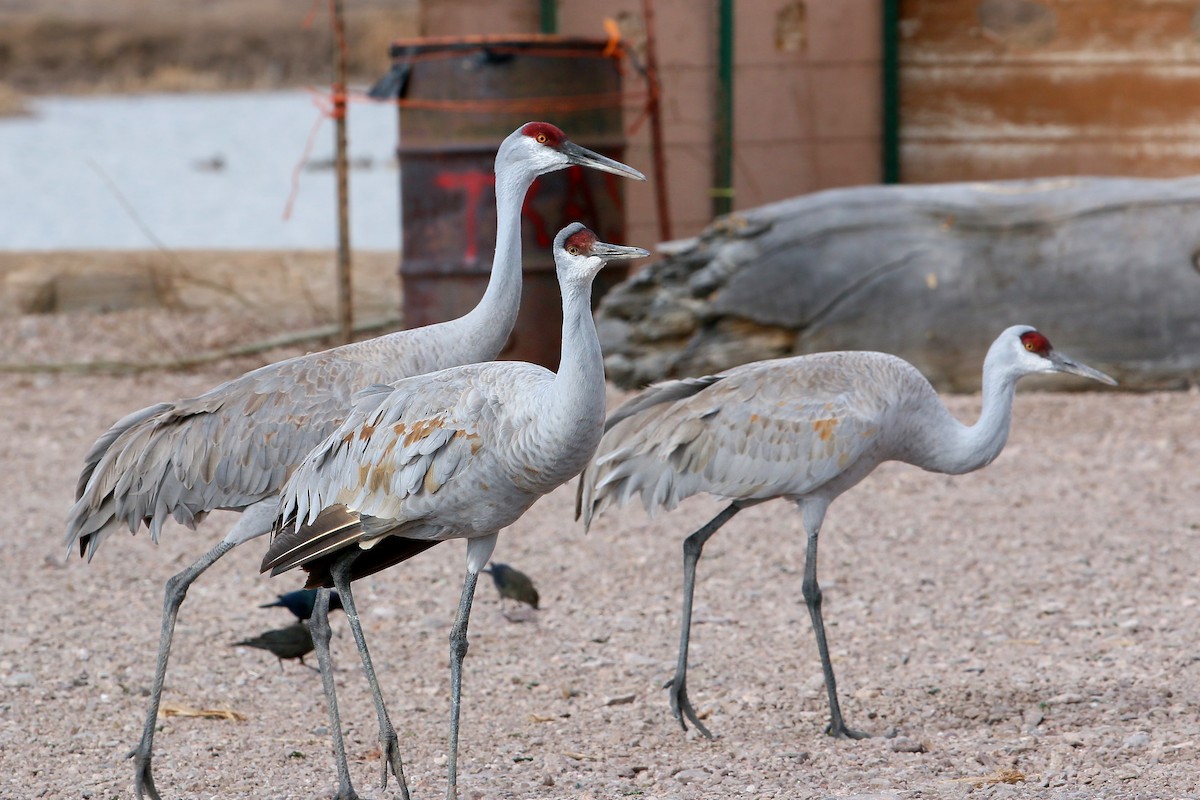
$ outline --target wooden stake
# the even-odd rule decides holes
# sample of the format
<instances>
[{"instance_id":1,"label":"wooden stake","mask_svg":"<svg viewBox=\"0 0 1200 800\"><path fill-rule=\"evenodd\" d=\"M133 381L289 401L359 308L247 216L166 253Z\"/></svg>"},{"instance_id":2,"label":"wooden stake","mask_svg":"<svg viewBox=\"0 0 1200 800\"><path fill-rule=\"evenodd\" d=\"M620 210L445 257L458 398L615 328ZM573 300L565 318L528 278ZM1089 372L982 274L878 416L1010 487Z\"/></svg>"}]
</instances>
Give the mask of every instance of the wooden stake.
<instances>
[{"instance_id":1,"label":"wooden stake","mask_svg":"<svg viewBox=\"0 0 1200 800\"><path fill-rule=\"evenodd\" d=\"M333 88L333 101L335 129L335 162L338 216L337 282L338 292L338 320L341 343L349 343L353 336L352 284L349 222L347 132L346 107L347 51L342 0L331 0L335 73Z\"/></svg>"}]
</instances>

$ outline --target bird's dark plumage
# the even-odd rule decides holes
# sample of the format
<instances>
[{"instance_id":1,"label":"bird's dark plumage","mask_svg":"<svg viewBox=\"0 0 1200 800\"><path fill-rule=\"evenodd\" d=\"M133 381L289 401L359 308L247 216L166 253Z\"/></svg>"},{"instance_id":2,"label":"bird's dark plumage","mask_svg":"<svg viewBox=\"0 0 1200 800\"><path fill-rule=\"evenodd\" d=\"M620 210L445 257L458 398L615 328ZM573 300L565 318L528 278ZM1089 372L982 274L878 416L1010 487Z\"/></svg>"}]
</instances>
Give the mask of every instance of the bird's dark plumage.
<instances>
[{"instance_id":1,"label":"bird's dark plumage","mask_svg":"<svg viewBox=\"0 0 1200 800\"><path fill-rule=\"evenodd\" d=\"M538 609L539 595L531 579L524 573L506 564L494 562L489 569L482 571L490 573L495 586L502 597L525 603L535 609Z\"/></svg>"},{"instance_id":2,"label":"bird's dark plumage","mask_svg":"<svg viewBox=\"0 0 1200 800\"><path fill-rule=\"evenodd\" d=\"M280 659L281 667L283 659L298 659L303 664L305 655L313 651L314 645L308 626L305 622L297 621L284 628L266 631L259 636L233 643L231 646L244 646L267 650Z\"/></svg>"},{"instance_id":3,"label":"bird's dark plumage","mask_svg":"<svg viewBox=\"0 0 1200 800\"><path fill-rule=\"evenodd\" d=\"M308 620L312 615L317 593L317 589L299 589L279 595L276 601L260 605L259 608L284 607L289 611L299 620ZM342 605L341 600L336 591L331 591L330 596L330 610L341 609Z\"/></svg>"}]
</instances>

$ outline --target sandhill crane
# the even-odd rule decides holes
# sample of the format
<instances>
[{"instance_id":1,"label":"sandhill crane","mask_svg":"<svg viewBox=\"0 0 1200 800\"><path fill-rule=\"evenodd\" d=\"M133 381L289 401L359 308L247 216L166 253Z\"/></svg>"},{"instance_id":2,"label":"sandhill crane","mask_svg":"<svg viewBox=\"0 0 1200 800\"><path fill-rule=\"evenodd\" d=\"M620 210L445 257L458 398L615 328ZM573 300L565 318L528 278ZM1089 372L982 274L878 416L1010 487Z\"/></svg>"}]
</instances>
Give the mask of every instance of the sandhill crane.
<instances>
[{"instance_id":1,"label":"sandhill crane","mask_svg":"<svg viewBox=\"0 0 1200 800\"><path fill-rule=\"evenodd\" d=\"M346 416L354 392L368 385L496 357L508 338L517 316L521 290L521 205L535 177L576 164L644 181L642 173L570 142L556 126L534 121L517 129L500 144L495 161L498 231L491 277L479 305L459 319L381 337L275 363L244 374L197 397L154 405L126 415L101 436L87 453L67 527L67 541L90 560L108 535L126 525L132 533L145 523L154 542L169 516L193 529L214 508L242 511L241 517L216 546L167 582L155 677L142 737L134 753L136 795L158 798L151 767L153 737L176 617L190 583L232 548L269 531L276 515L278 492L294 466ZM395 734L389 721L380 718L384 783L390 765L404 789Z\"/></svg>"},{"instance_id":2,"label":"sandhill crane","mask_svg":"<svg viewBox=\"0 0 1200 800\"><path fill-rule=\"evenodd\" d=\"M1008 437L1016 382L1025 374L1064 372L1115 385L1113 378L1056 352L1044 335L1029 326L1008 327L990 347L984 361L981 417L972 427L960 423L946 409L927 380L912 365L894 356L871 352L840 352L810 355L746 364L709 377L658 383L630 399L610 415L598 452L580 480L577 509L587 527L610 503L622 504L639 493L646 510L672 509L684 498L704 492L733 502L684 541L684 589L681 638L675 675L669 684L672 713L685 729L684 714L706 736L712 736L699 720L686 694L687 657L696 567L705 541L742 508L776 498L789 499L798 505L808 539L802 590L816 636L831 713L828 734L843 738L860 738L864 735L847 727L842 718L821 615L822 594L817 581L817 540L828 505L887 460L902 461L936 473L961 474L984 467L999 455Z\"/></svg>"},{"instance_id":3,"label":"sandhill crane","mask_svg":"<svg viewBox=\"0 0 1200 800\"><path fill-rule=\"evenodd\" d=\"M456 787L462 664L467 650L467 626L478 572L489 560L500 530L518 519L538 498L577 475L590 458L603 430L605 396L602 358L589 302L594 276L608 261L648 256L645 250L602 243L583 225L573 222L555 236L554 253L563 306L562 352L558 373L523 362L496 362L458 367L364 390L347 420L306 457L283 490L280 506L280 527L261 566L276 575L301 565L309 574L308 586L337 586L368 674L375 674L354 607L351 581L402 561L443 540L467 538L467 570L455 623L451 632L451 717L447 798L457 797Z\"/></svg>"}]
</instances>

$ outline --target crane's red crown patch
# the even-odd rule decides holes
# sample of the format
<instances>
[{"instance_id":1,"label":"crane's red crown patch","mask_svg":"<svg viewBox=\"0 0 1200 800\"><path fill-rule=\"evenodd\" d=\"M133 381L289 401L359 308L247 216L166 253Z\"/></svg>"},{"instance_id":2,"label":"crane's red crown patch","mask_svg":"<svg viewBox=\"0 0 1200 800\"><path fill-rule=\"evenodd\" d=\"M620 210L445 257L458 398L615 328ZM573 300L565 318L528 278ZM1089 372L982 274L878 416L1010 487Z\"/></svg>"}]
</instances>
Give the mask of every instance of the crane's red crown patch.
<instances>
[{"instance_id":1,"label":"crane's red crown patch","mask_svg":"<svg viewBox=\"0 0 1200 800\"><path fill-rule=\"evenodd\" d=\"M569 236L564 243L564 249L569 253L573 255L585 255L590 253L594 244L598 241L597 236L590 230L586 228L582 228Z\"/></svg>"},{"instance_id":2,"label":"crane's red crown patch","mask_svg":"<svg viewBox=\"0 0 1200 800\"><path fill-rule=\"evenodd\" d=\"M1052 348L1050 342L1044 335L1037 331L1028 331L1020 335L1021 340L1025 348L1029 351L1041 356L1047 357Z\"/></svg>"},{"instance_id":3,"label":"crane's red crown patch","mask_svg":"<svg viewBox=\"0 0 1200 800\"><path fill-rule=\"evenodd\" d=\"M556 148L561 147L566 140L566 136L561 129L549 123L541 122L530 122L523 126L521 130L523 134L532 138L539 143Z\"/></svg>"}]
</instances>

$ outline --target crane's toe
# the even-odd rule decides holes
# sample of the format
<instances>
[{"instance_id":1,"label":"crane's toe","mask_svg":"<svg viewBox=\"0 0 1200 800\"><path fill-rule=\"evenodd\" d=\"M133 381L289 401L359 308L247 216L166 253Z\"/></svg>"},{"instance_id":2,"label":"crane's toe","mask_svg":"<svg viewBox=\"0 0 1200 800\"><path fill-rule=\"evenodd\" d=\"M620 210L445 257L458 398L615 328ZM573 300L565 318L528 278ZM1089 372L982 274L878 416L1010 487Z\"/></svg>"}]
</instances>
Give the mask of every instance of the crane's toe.
<instances>
[{"instance_id":1,"label":"crane's toe","mask_svg":"<svg viewBox=\"0 0 1200 800\"><path fill-rule=\"evenodd\" d=\"M847 727L843 722L839 721L837 724L831 722L824 731L833 738L856 740L871 738L871 734Z\"/></svg>"},{"instance_id":2,"label":"crane's toe","mask_svg":"<svg viewBox=\"0 0 1200 800\"><path fill-rule=\"evenodd\" d=\"M687 725L684 720L685 715L702 735L709 739L715 738L700 720L687 695L686 684L686 679L671 678L663 686L668 689L671 709L674 716L683 730L687 731Z\"/></svg>"},{"instance_id":3,"label":"crane's toe","mask_svg":"<svg viewBox=\"0 0 1200 800\"><path fill-rule=\"evenodd\" d=\"M134 790L136 799L143 800L148 797L152 800L162 800L154 784L151 763L151 758L149 754L143 754L139 748L131 752L129 757L133 759L135 763Z\"/></svg>"},{"instance_id":4,"label":"crane's toe","mask_svg":"<svg viewBox=\"0 0 1200 800\"><path fill-rule=\"evenodd\" d=\"M382 788L386 789L389 770L398 782L402 800L409 800L409 791L405 780L397 736L393 730L388 732L381 732L380 739L382 774Z\"/></svg>"}]
</instances>

